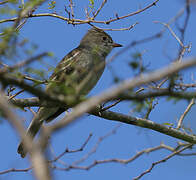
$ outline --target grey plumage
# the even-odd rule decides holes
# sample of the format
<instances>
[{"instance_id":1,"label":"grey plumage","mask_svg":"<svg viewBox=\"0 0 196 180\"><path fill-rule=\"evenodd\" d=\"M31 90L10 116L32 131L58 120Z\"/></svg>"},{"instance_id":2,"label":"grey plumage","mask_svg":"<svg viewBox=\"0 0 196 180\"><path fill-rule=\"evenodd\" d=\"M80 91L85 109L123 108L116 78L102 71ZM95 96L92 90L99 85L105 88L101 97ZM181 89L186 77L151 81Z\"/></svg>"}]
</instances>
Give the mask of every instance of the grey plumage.
<instances>
[{"instance_id":1,"label":"grey plumage","mask_svg":"<svg viewBox=\"0 0 196 180\"><path fill-rule=\"evenodd\" d=\"M105 66L105 57L109 54L113 47L120 47L121 45L114 43L111 37L103 31L98 29L92 28L86 34L81 41L79 46L75 49L65 56L55 69L54 72L49 79L49 83L46 87L46 92L59 95L61 94L65 96L74 96L74 97L87 95L91 89L95 86L97 82L100 78L104 70ZM43 122L49 122L55 118L69 108L59 107L49 108L45 107L41 107L33 119L26 133L33 138L39 130ZM23 142L21 142L18 148L18 153L22 156L20 157L25 157L26 153L27 153L24 147Z\"/></svg>"}]
</instances>

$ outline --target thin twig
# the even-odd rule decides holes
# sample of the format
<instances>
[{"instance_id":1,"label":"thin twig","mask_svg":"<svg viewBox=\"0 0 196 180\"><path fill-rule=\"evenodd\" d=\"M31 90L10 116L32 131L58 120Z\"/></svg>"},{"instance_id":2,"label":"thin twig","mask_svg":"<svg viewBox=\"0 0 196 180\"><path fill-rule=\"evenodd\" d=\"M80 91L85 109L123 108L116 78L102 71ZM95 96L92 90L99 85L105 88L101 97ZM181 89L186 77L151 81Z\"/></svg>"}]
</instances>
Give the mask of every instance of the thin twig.
<instances>
[{"instance_id":1,"label":"thin twig","mask_svg":"<svg viewBox=\"0 0 196 180\"><path fill-rule=\"evenodd\" d=\"M151 7L156 6L156 4L157 4L159 0L157 0L155 1L149 5L143 8L144 9L137 10L137 11L123 16L117 17L113 19L111 19L105 22L106 24L110 24L112 22L122 19L132 16L133 16L142 12L143 12Z\"/></svg>"},{"instance_id":2,"label":"thin twig","mask_svg":"<svg viewBox=\"0 0 196 180\"><path fill-rule=\"evenodd\" d=\"M192 88L196 87L196 83L186 84L178 83L180 84L175 84L175 86L182 88Z\"/></svg>"},{"instance_id":3,"label":"thin twig","mask_svg":"<svg viewBox=\"0 0 196 180\"><path fill-rule=\"evenodd\" d=\"M25 91L23 90L21 90L19 91L13 95L9 97L9 101L10 100L14 98L23 92Z\"/></svg>"},{"instance_id":4,"label":"thin twig","mask_svg":"<svg viewBox=\"0 0 196 180\"><path fill-rule=\"evenodd\" d=\"M63 171L68 171L72 169L89 170L94 167L101 164L112 163L114 163L127 164L132 162L143 155L144 154L148 154L155 151L162 149L165 149L174 152L176 152L176 149L181 147L183 146L179 145L175 148L171 147L162 143L159 145L154 147L148 148L138 152L133 156L127 159L123 159L115 158L100 160L96 160L90 164L86 166L81 166L72 164L62 168L63 167L54 166L56 165L51 165L52 168L55 169ZM175 154L178 155L182 155L180 154ZM185 146L187 145L182 145Z\"/></svg>"},{"instance_id":5,"label":"thin twig","mask_svg":"<svg viewBox=\"0 0 196 180\"><path fill-rule=\"evenodd\" d=\"M1 170L0 175L5 174L12 172L27 172L32 169L32 167L28 167L30 168L20 169L13 168L6 170L2 171Z\"/></svg>"},{"instance_id":6,"label":"thin twig","mask_svg":"<svg viewBox=\"0 0 196 180\"><path fill-rule=\"evenodd\" d=\"M100 112L107 110L115 106L123 100L117 100L117 101L110 105L106 107L102 108Z\"/></svg>"},{"instance_id":7,"label":"thin twig","mask_svg":"<svg viewBox=\"0 0 196 180\"><path fill-rule=\"evenodd\" d=\"M54 162L61 158L63 156L67 153L73 153L81 151L83 151L83 150L91 138L92 137L92 133L90 133L88 137L82 145L82 146L77 149L73 150L69 150L67 147L64 152L63 152L52 160L48 161L50 162Z\"/></svg>"},{"instance_id":8,"label":"thin twig","mask_svg":"<svg viewBox=\"0 0 196 180\"><path fill-rule=\"evenodd\" d=\"M181 34L181 38L180 38L182 43L184 43L185 33L186 30L188 25L188 22L190 18L190 0L186 0L186 6L185 4L186 8L186 15L183 26L182 28L179 28ZM184 51L183 53L184 49L182 46L181 46L179 50L178 57L178 59L182 58Z\"/></svg>"},{"instance_id":9,"label":"thin twig","mask_svg":"<svg viewBox=\"0 0 196 180\"><path fill-rule=\"evenodd\" d=\"M79 164L83 162L87 159L93 154L97 151L97 149L102 141L108 137L116 133L117 130L120 126L120 124L119 124L115 127L109 132L103 136L99 138L97 142L93 148L91 149L92 150L80 159L74 162L73 162L71 166L74 166Z\"/></svg>"},{"instance_id":10,"label":"thin twig","mask_svg":"<svg viewBox=\"0 0 196 180\"><path fill-rule=\"evenodd\" d=\"M71 10L71 14L73 20L74 16L73 4L72 0L69 0L70 3L69 6Z\"/></svg>"},{"instance_id":11,"label":"thin twig","mask_svg":"<svg viewBox=\"0 0 196 180\"><path fill-rule=\"evenodd\" d=\"M169 24L158 21L154 21L155 23L159 23L163 25L168 28L168 29L171 33L173 36L178 42L181 46L181 47L185 47L183 43L180 39L171 28L169 25Z\"/></svg>"},{"instance_id":12,"label":"thin twig","mask_svg":"<svg viewBox=\"0 0 196 180\"><path fill-rule=\"evenodd\" d=\"M185 146L184 147L177 151L175 151L166 157L161 160L157 161L153 163L152 163L151 167L142 173L138 176L133 179L133 180L137 180L144 176L145 174L150 173L155 166L161 163L164 163L165 162L176 155L187 149L192 147L194 145L190 144Z\"/></svg>"},{"instance_id":13,"label":"thin twig","mask_svg":"<svg viewBox=\"0 0 196 180\"><path fill-rule=\"evenodd\" d=\"M195 99L194 98L192 99L191 100L189 104L184 112L181 116L179 120L177 125L177 129L180 129L182 125L184 119L187 114L190 110L191 108L195 103Z\"/></svg>"},{"instance_id":14,"label":"thin twig","mask_svg":"<svg viewBox=\"0 0 196 180\"><path fill-rule=\"evenodd\" d=\"M103 1L100 7L94 14L93 18L94 20L104 6L107 2L107 0L103 0Z\"/></svg>"},{"instance_id":15,"label":"thin twig","mask_svg":"<svg viewBox=\"0 0 196 180\"><path fill-rule=\"evenodd\" d=\"M107 31L122 31L129 30L136 26L136 25L140 23L137 22L133 24L126 28L117 28L119 29L112 28L108 28L106 29L107 28L102 28L102 30ZM90 25L99 29L101 29L96 26L89 23Z\"/></svg>"},{"instance_id":16,"label":"thin twig","mask_svg":"<svg viewBox=\"0 0 196 180\"><path fill-rule=\"evenodd\" d=\"M117 21L123 19L124 19L128 17L133 16L145 11L146 10L152 7L153 5L154 7L159 0L157 0L155 1L149 5L145 7L142 9L138 10L135 12L119 17L104 21L94 20L92 18L84 19L86 20L78 19L72 19L68 18L55 14L48 13L32 14L23 16L23 18L40 17L44 17L48 16L49 17L53 17L61 19L68 22L69 24L73 24L77 25L78 24L92 23L107 24L111 24L109 23ZM2 23L16 21L18 20L18 17L14 17L14 18L0 20L0 23Z\"/></svg>"},{"instance_id":17,"label":"thin twig","mask_svg":"<svg viewBox=\"0 0 196 180\"><path fill-rule=\"evenodd\" d=\"M132 162L140 157L145 154L149 154L150 153L158 150L165 149L170 151L175 152L180 148L185 146L188 144L180 144L176 147L172 147L164 144L165 143L161 143L160 145L141 150L131 157L127 159L114 158L101 160L95 160L94 162L87 166L83 166L71 165L66 165L66 167L64 168L58 167L53 164L52 165L53 161L47 161L50 163L50 167L54 169L65 171L70 171L68 170L75 169L88 170L98 165L108 163L114 163L127 164ZM28 167L30 168L21 169L17 169L13 168L6 170L0 172L0 174L6 174L12 172L26 172L32 169L32 167ZM194 153L180 153L175 155L184 156L192 156L196 154Z\"/></svg>"},{"instance_id":18,"label":"thin twig","mask_svg":"<svg viewBox=\"0 0 196 180\"><path fill-rule=\"evenodd\" d=\"M2 5L9 2L11 0L5 0L1 2L0 1L0 5Z\"/></svg>"},{"instance_id":19,"label":"thin twig","mask_svg":"<svg viewBox=\"0 0 196 180\"><path fill-rule=\"evenodd\" d=\"M29 64L36 60L38 60L43 57L46 56L48 56L48 53L44 52L45 53L42 53L33 57L28 58L28 59L21 62L17 64L16 64L13 66L3 67L5 68L0 69L0 74L2 73L6 73L22 67L24 67L24 66Z\"/></svg>"}]
</instances>

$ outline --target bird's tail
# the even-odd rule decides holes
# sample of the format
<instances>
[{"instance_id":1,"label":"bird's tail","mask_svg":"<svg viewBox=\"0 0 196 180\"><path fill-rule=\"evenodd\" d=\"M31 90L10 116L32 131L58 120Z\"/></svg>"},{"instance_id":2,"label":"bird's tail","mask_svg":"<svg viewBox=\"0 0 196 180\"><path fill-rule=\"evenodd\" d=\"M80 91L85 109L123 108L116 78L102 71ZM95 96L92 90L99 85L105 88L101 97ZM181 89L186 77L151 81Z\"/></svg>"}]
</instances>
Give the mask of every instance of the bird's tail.
<instances>
[{"instance_id":1,"label":"bird's tail","mask_svg":"<svg viewBox=\"0 0 196 180\"><path fill-rule=\"evenodd\" d=\"M55 118L63 112L66 110L63 108L50 108L40 107L38 111L34 118L33 119L27 131L27 134L33 138L34 138L36 134L37 134L41 127L41 126L45 120L46 121L48 122ZM24 147L24 143L22 140L20 144L19 144L17 152L21 155L22 159L23 158L26 156L27 150L26 151Z\"/></svg>"},{"instance_id":2,"label":"bird's tail","mask_svg":"<svg viewBox=\"0 0 196 180\"><path fill-rule=\"evenodd\" d=\"M32 120L32 121L27 131L27 134L33 138L34 138L37 133L41 127L41 126L43 122L42 118L41 120L40 117L39 113L40 109L37 114ZM25 148L24 149L24 144L22 140L20 144L19 144L17 152L20 154L23 159L25 157L27 152Z\"/></svg>"}]
</instances>

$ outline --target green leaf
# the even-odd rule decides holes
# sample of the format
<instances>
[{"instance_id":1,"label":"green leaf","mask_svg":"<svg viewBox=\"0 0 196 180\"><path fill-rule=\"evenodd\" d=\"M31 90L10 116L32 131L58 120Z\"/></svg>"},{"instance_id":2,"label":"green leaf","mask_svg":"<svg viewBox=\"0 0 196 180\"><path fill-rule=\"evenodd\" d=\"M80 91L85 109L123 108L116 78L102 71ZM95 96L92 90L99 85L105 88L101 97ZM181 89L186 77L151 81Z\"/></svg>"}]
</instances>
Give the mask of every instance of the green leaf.
<instances>
[{"instance_id":1,"label":"green leaf","mask_svg":"<svg viewBox=\"0 0 196 180\"><path fill-rule=\"evenodd\" d=\"M166 123L168 122L162 124L170 127L174 126L174 124L172 123Z\"/></svg>"},{"instance_id":2,"label":"green leaf","mask_svg":"<svg viewBox=\"0 0 196 180\"><path fill-rule=\"evenodd\" d=\"M90 5L89 6L92 10L94 7L94 3L95 5L94 0L89 0Z\"/></svg>"},{"instance_id":3,"label":"green leaf","mask_svg":"<svg viewBox=\"0 0 196 180\"><path fill-rule=\"evenodd\" d=\"M56 1L52 1L47 5L49 5L48 9L54 9L56 5Z\"/></svg>"},{"instance_id":4,"label":"green leaf","mask_svg":"<svg viewBox=\"0 0 196 180\"><path fill-rule=\"evenodd\" d=\"M54 57L54 53L52 52L48 52L48 56L50 57Z\"/></svg>"}]
</instances>

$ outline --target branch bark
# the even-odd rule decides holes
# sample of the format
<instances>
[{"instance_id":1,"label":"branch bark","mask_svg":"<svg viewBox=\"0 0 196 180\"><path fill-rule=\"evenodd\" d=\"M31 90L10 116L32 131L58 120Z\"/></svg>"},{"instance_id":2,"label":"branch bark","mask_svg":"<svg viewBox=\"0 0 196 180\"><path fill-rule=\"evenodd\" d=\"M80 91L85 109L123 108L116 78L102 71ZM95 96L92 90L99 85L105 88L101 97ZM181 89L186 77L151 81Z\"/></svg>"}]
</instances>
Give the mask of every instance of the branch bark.
<instances>
[{"instance_id":1,"label":"branch bark","mask_svg":"<svg viewBox=\"0 0 196 180\"><path fill-rule=\"evenodd\" d=\"M56 131L66 126L82 115L87 112L89 112L95 108L98 105L106 101L112 100L126 90L135 88L144 84L150 83L151 82L160 80L173 74L183 69L196 65L196 59L192 57L192 59L184 61L176 62L164 68L155 71L150 73L145 74L135 77L136 78L126 80L118 85L114 87L110 88L99 95L92 97L85 101L75 106L74 111L72 112L60 121L55 124L54 126L48 127L50 129L47 131L51 132Z\"/></svg>"},{"instance_id":2,"label":"branch bark","mask_svg":"<svg viewBox=\"0 0 196 180\"><path fill-rule=\"evenodd\" d=\"M13 114L8 103L7 102L5 96L0 91L0 108L3 113L4 116L12 126L16 129L23 140L24 142L25 147L30 153L30 158L32 162L34 173L38 180L50 180L51 178L49 169L48 164L42 153L40 147L36 145L38 144L33 143L32 138L29 136L27 136L25 130L19 120L16 116L17 115Z\"/></svg>"},{"instance_id":3,"label":"branch bark","mask_svg":"<svg viewBox=\"0 0 196 180\"><path fill-rule=\"evenodd\" d=\"M111 120L120 122L124 123L141 127L153 130L172 137L183 140L190 143L196 144L196 136L194 135L190 135L186 133L180 131L171 127L170 127L156 123L147 119L139 118L118 113L110 111L105 111L100 113L100 111L101 110L97 109L93 111L92 110L91 114L103 118L107 120Z\"/></svg>"}]
</instances>

